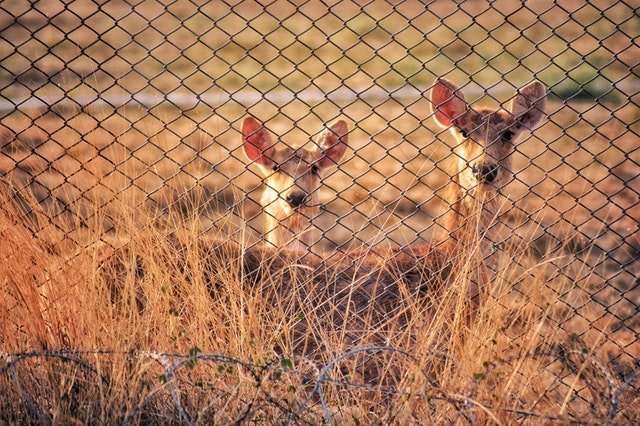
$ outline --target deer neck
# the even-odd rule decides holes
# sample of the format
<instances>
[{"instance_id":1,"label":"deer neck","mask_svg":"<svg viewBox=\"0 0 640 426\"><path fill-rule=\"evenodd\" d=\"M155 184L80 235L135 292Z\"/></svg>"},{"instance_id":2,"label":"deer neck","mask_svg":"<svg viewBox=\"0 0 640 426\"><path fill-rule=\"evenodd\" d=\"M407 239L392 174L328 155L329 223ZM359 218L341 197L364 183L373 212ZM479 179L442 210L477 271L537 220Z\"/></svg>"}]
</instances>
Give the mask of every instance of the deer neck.
<instances>
[{"instance_id":1,"label":"deer neck","mask_svg":"<svg viewBox=\"0 0 640 426\"><path fill-rule=\"evenodd\" d=\"M313 245L316 233L310 219L317 214L317 207L305 208L304 212L299 212L295 211L292 215L290 209L286 203L274 189L267 188L263 194L261 202L265 219L265 238L272 245L278 248L285 248L293 250L303 250ZM317 203L310 203L314 205Z\"/></svg>"},{"instance_id":2,"label":"deer neck","mask_svg":"<svg viewBox=\"0 0 640 426\"><path fill-rule=\"evenodd\" d=\"M480 186L469 167L461 161L459 171L452 180L452 189L451 212L447 229L451 240L458 244L464 244L477 245L483 257L487 257L495 251L495 245L500 242L500 229L497 216L499 211L498 191L490 186Z\"/></svg>"}]
</instances>

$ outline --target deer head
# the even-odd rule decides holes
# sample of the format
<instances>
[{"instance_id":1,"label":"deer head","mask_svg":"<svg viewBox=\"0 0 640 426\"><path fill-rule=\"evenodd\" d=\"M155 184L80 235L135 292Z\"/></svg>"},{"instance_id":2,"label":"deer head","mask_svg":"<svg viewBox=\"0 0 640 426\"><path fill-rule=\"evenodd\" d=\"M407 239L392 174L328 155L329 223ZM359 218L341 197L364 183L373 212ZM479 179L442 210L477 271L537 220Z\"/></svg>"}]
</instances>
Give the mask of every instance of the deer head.
<instances>
[{"instance_id":1,"label":"deer head","mask_svg":"<svg viewBox=\"0 0 640 426\"><path fill-rule=\"evenodd\" d=\"M538 124L544 113L546 90L542 83L536 81L519 90L511 103L510 110L475 109L468 105L459 89L447 80L439 79L433 87L431 93L431 102L436 121L441 127L450 129L458 143L454 149L459 158L459 182L467 189L490 190L505 184L511 177L511 157L518 139L525 131L533 128Z\"/></svg>"}]
</instances>

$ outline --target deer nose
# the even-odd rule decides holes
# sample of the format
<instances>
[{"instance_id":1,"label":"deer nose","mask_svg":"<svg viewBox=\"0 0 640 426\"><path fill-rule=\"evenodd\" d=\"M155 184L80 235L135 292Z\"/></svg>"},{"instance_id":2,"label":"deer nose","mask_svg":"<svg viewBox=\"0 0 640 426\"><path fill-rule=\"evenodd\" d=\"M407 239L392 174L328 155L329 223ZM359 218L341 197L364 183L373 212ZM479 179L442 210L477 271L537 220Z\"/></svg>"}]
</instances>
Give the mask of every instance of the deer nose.
<instances>
[{"instance_id":1,"label":"deer nose","mask_svg":"<svg viewBox=\"0 0 640 426\"><path fill-rule=\"evenodd\" d=\"M472 168L474 173L476 177L480 182L489 183L493 182L496 178L498 174L498 166L495 164L484 164L486 165L475 166Z\"/></svg>"},{"instance_id":2,"label":"deer nose","mask_svg":"<svg viewBox=\"0 0 640 426\"><path fill-rule=\"evenodd\" d=\"M296 208L301 206L304 202L306 198L306 194L302 193L292 193L287 196L286 200L291 207Z\"/></svg>"}]
</instances>

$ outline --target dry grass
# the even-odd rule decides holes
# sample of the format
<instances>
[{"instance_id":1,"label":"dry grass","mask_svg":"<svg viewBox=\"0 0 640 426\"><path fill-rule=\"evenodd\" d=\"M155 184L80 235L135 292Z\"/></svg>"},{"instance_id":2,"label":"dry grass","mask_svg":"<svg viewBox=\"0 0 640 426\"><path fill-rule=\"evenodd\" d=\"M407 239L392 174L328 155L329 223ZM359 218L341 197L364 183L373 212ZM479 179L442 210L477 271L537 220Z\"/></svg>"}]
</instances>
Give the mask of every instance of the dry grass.
<instances>
[{"instance_id":1,"label":"dry grass","mask_svg":"<svg viewBox=\"0 0 640 426\"><path fill-rule=\"evenodd\" d=\"M84 246L60 247L48 216L39 205L20 197L22 207L16 207L13 201L4 196L0 227L3 325L0 336L4 353L40 352L44 355L23 359L5 356L0 379L5 421L48 420L60 423L96 421L100 423L182 420L229 422L233 420L319 422L328 416L339 422L418 422L441 423L462 420L508 424L519 419L526 423L612 420L623 422L638 420L633 383L621 390L614 414L609 413L614 392L631 376L632 360L609 342L609 337L593 331L580 337L568 327L574 312L561 308L556 292L580 305L587 301L571 280L558 277L549 282L550 267L534 260L523 244L505 249L504 268L474 314L465 297L468 278L464 261L456 265L451 284L443 287L433 281L427 294L401 294L381 316L353 311L349 317L330 290L341 272L329 268L316 275L292 258L261 257L259 281L246 274L239 245L223 243L223 249L209 250L222 242L201 237L200 221L175 214L159 223L152 213L121 206L118 218L111 217L124 248L115 252L102 242L101 211L96 211ZM354 349L372 345L380 349L369 354ZM184 354L186 358L162 357L156 353ZM322 398L311 390L320 381ZM181 360L175 376L170 365ZM212 352L230 358L206 358ZM320 281L327 289L313 290ZM25 217L24 206L30 206L31 214ZM375 377L368 373L375 363ZM344 321L335 326L336 315Z\"/></svg>"},{"instance_id":2,"label":"dry grass","mask_svg":"<svg viewBox=\"0 0 640 426\"><path fill-rule=\"evenodd\" d=\"M326 208L315 222L325 231L322 247L332 256L350 248L396 246L441 235L444 189L450 180L451 140L432 123L424 94L436 77L445 76L463 85L470 101L495 106L510 99L514 89L536 77L552 89L545 122L517 146L514 180L502 192L508 202L501 220L513 229L512 247L504 248L500 276L471 323L463 294L471 264L458 264L453 284L418 299L407 293L387 318L360 318L357 345L388 343L392 348L373 357L389 368L387 379L398 387L392 392L327 381L322 388L333 419L341 422L498 422L608 422L613 396L639 356L640 248L638 68L640 49L630 36L638 31L637 2L498 2L337 2L329 12L320 2L277 2L264 9L254 2L195 4L109 1L98 8L94 2L3 2L0 14L0 175L22 195L0 199L0 334L1 351L89 350L86 354L6 360L0 376L0 411L6 420L137 422L177 419L176 391L187 417L222 421L278 418L317 423L325 416L318 395L309 396L318 377L311 365L323 366L355 345L348 327L328 327L327 318L340 310L328 292L310 292L310 283L334 282L340 274L335 271L321 278L280 258L284 273L268 275L258 287L244 273L238 247L253 251L262 227L258 201L261 182L243 156L238 124L248 112L264 120L283 143L298 146L317 136L323 124L340 117L350 122L351 153L325 181L319 197ZM353 381L371 361L358 351L328 372ZM189 354L175 380L145 350ZM614 423L638 422L630 395L625 388ZM195 347L204 353L223 353L253 365L253 372L230 361L197 359ZM299 349L300 323L306 324L302 334L322 350L304 360ZM203 245L229 238L228 251L203 256ZM285 359L261 370L277 354Z\"/></svg>"}]
</instances>

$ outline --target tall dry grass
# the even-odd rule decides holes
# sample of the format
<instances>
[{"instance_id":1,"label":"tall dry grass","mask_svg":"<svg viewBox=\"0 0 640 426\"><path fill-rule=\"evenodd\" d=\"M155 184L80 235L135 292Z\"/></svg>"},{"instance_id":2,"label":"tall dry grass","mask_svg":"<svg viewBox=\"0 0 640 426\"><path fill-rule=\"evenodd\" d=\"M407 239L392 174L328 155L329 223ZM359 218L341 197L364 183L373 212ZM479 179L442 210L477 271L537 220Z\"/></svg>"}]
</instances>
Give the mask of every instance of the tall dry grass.
<instances>
[{"instance_id":1,"label":"tall dry grass","mask_svg":"<svg viewBox=\"0 0 640 426\"><path fill-rule=\"evenodd\" d=\"M86 238L73 244L63 238L66 224L52 224L45 210L23 194L4 190L0 204L1 345L4 359L0 365L0 417L7 422L86 423L201 423L238 421L312 423L496 423L625 423L639 420L632 366L610 364L607 350L597 336L589 342L563 327L574 313L558 306L558 292L582 302L570 279L557 277L548 285L550 259L536 262L522 242L503 249L500 270L490 288L482 289L481 304L474 306L467 296L475 264L470 260L476 247L458 257L446 282L431 278L415 288L406 283L423 279L419 272L408 275L378 253L344 262L313 263L292 254L247 247L220 239L203 238L198 218L133 209L125 202L110 212L96 209L83 224ZM379 294L358 286L364 276L380 278ZM111 233L104 233L104 221L111 223Z\"/></svg>"}]
</instances>

